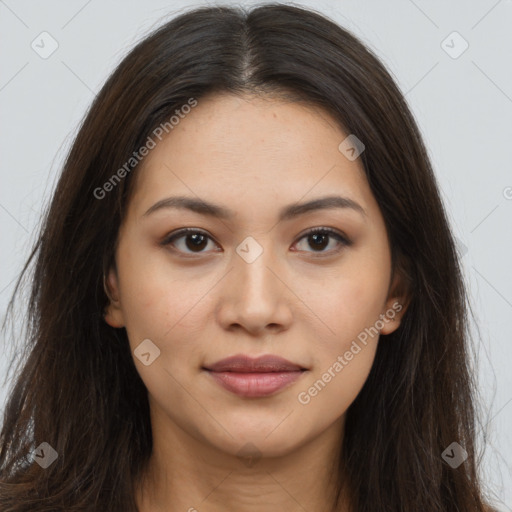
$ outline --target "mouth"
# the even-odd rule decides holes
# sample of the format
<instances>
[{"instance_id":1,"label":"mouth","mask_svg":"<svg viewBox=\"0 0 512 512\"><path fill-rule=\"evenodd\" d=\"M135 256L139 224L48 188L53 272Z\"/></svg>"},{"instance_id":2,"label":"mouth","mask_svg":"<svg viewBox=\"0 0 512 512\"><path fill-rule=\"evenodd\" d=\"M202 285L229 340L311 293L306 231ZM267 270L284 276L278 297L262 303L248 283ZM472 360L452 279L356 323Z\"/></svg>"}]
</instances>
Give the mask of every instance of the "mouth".
<instances>
[{"instance_id":1,"label":"mouth","mask_svg":"<svg viewBox=\"0 0 512 512\"><path fill-rule=\"evenodd\" d=\"M254 359L245 355L237 355L219 361L211 365L202 368L212 377L214 381L225 389L241 397L254 398L270 396L275 394L297 381L308 369L277 356L268 355Z\"/></svg>"}]
</instances>

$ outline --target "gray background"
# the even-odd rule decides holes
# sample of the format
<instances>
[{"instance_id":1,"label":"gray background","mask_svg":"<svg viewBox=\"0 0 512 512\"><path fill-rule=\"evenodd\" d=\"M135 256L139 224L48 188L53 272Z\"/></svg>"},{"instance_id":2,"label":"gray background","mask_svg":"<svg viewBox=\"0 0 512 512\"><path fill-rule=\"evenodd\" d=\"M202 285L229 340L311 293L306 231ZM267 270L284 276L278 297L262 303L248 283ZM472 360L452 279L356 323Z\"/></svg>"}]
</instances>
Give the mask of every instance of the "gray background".
<instances>
[{"instance_id":1,"label":"gray background","mask_svg":"<svg viewBox=\"0 0 512 512\"><path fill-rule=\"evenodd\" d=\"M414 113L425 138L463 258L465 280L468 285L479 331L475 329L476 372L482 396L483 423L488 431L483 472L499 510L512 512L512 371L512 341L509 322L512 314L512 226L512 125L512 0L435 1L417 0L325 1L296 3L318 9L360 37L375 51L394 75ZM0 313L3 320L15 280L33 242L43 207L53 188L64 157L76 132L77 124L106 78L127 51L152 29L188 7L208 4L203 2L64 0L31 1L0 0L0 106L1 110L0 159ZM0 356L0 375L4 375L13 346L2 333ZM55 52L45 59L39 53L50 50L52 44L59 44ZM8 389L0 387L1 412ZM45 30L51 36L39 36Z\"/></svg>"}]
</instances>

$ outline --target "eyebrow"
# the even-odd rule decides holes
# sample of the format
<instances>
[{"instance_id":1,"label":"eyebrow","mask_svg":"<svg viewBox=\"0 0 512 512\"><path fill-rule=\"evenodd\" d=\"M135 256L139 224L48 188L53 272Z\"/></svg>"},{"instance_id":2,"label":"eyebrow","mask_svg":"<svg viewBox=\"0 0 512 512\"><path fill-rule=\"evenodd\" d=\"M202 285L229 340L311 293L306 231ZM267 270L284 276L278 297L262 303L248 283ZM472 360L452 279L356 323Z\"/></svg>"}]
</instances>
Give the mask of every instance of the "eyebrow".
<instances>
[{"instance_id":1,"label":"eyebrow","mask_svg":"<svg viewBox=\"0 0 512 512\"><path fill-rule=\"evenodd\" d=\"M143 217L163 209L172 208L189 210L199 214L220 219L229 220L233 219L237 213L227 208L201 199L183 196L176 196L163 199L159 201L152 206L144 213ZM339 196L326 196L302 203L291 204L282 208L279 213L278 217L279 221L287 220L313 211L338 208L351 209L366 217L367 213L363 207L358 203L350 198Z\"/></svg>"}]
</instances>

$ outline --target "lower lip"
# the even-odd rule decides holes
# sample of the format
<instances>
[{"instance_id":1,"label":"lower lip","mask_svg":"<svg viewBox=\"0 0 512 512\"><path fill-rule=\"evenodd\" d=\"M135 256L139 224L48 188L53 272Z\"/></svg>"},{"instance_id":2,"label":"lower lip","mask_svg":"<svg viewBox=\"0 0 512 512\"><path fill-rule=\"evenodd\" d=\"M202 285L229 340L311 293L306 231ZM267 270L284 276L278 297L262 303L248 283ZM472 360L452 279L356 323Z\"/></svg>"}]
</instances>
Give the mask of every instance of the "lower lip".
<instances>
[{"instance_id":1,"label":"lower lip","mask_svg":"<svg viewBox=\"0 0 512 512\"><path fill-rule=\"evenodd\" d=\"M274 372L260 373L214 372L209 371L210 375L222 386L226 389L242 397L251 397L251 398L268 396L281 390L297 380L302 375L303 371Z\"/></svg>"}]
</instances>

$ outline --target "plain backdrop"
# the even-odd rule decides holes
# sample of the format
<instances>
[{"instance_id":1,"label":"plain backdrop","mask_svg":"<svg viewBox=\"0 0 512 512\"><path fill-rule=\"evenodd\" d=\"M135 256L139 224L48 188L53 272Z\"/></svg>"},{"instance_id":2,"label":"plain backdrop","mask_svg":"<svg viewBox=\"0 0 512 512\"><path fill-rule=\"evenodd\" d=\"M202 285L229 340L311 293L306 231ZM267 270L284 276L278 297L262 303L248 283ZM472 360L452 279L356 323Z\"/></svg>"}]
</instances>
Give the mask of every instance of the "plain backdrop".
<instances>
[{"instance_id":1,"label":"plain backdrop","mask_svg":"<svg viewBox=\"0 0 512 512\"><path fill-rule=\"evenodd\" d=\"M452 1L433 0L341 1L295 2L315 8L357 35L383 60L403 91L425 138L463 260L464 270L479 331L475 346L478 364L475 368L482 396L483 424L487 432L483 472L499 510L512 512L512 339L509 321L512 317L512 53L512 0ZM216 4L212 2L119 0L47 0L43 2L24 0L0 0L0 131L0 313L3 319L16 279L31 247L44 207L52 191L62 163L82 116L111 71L134 44L156 27L189 7ZM3 378L12 350L11 338L2 333L0 356L0 374ZM7 396L7 386L0 387L0 412ZM248 6L256 2L236 2Z\"/></svg>"}]
</instances>

